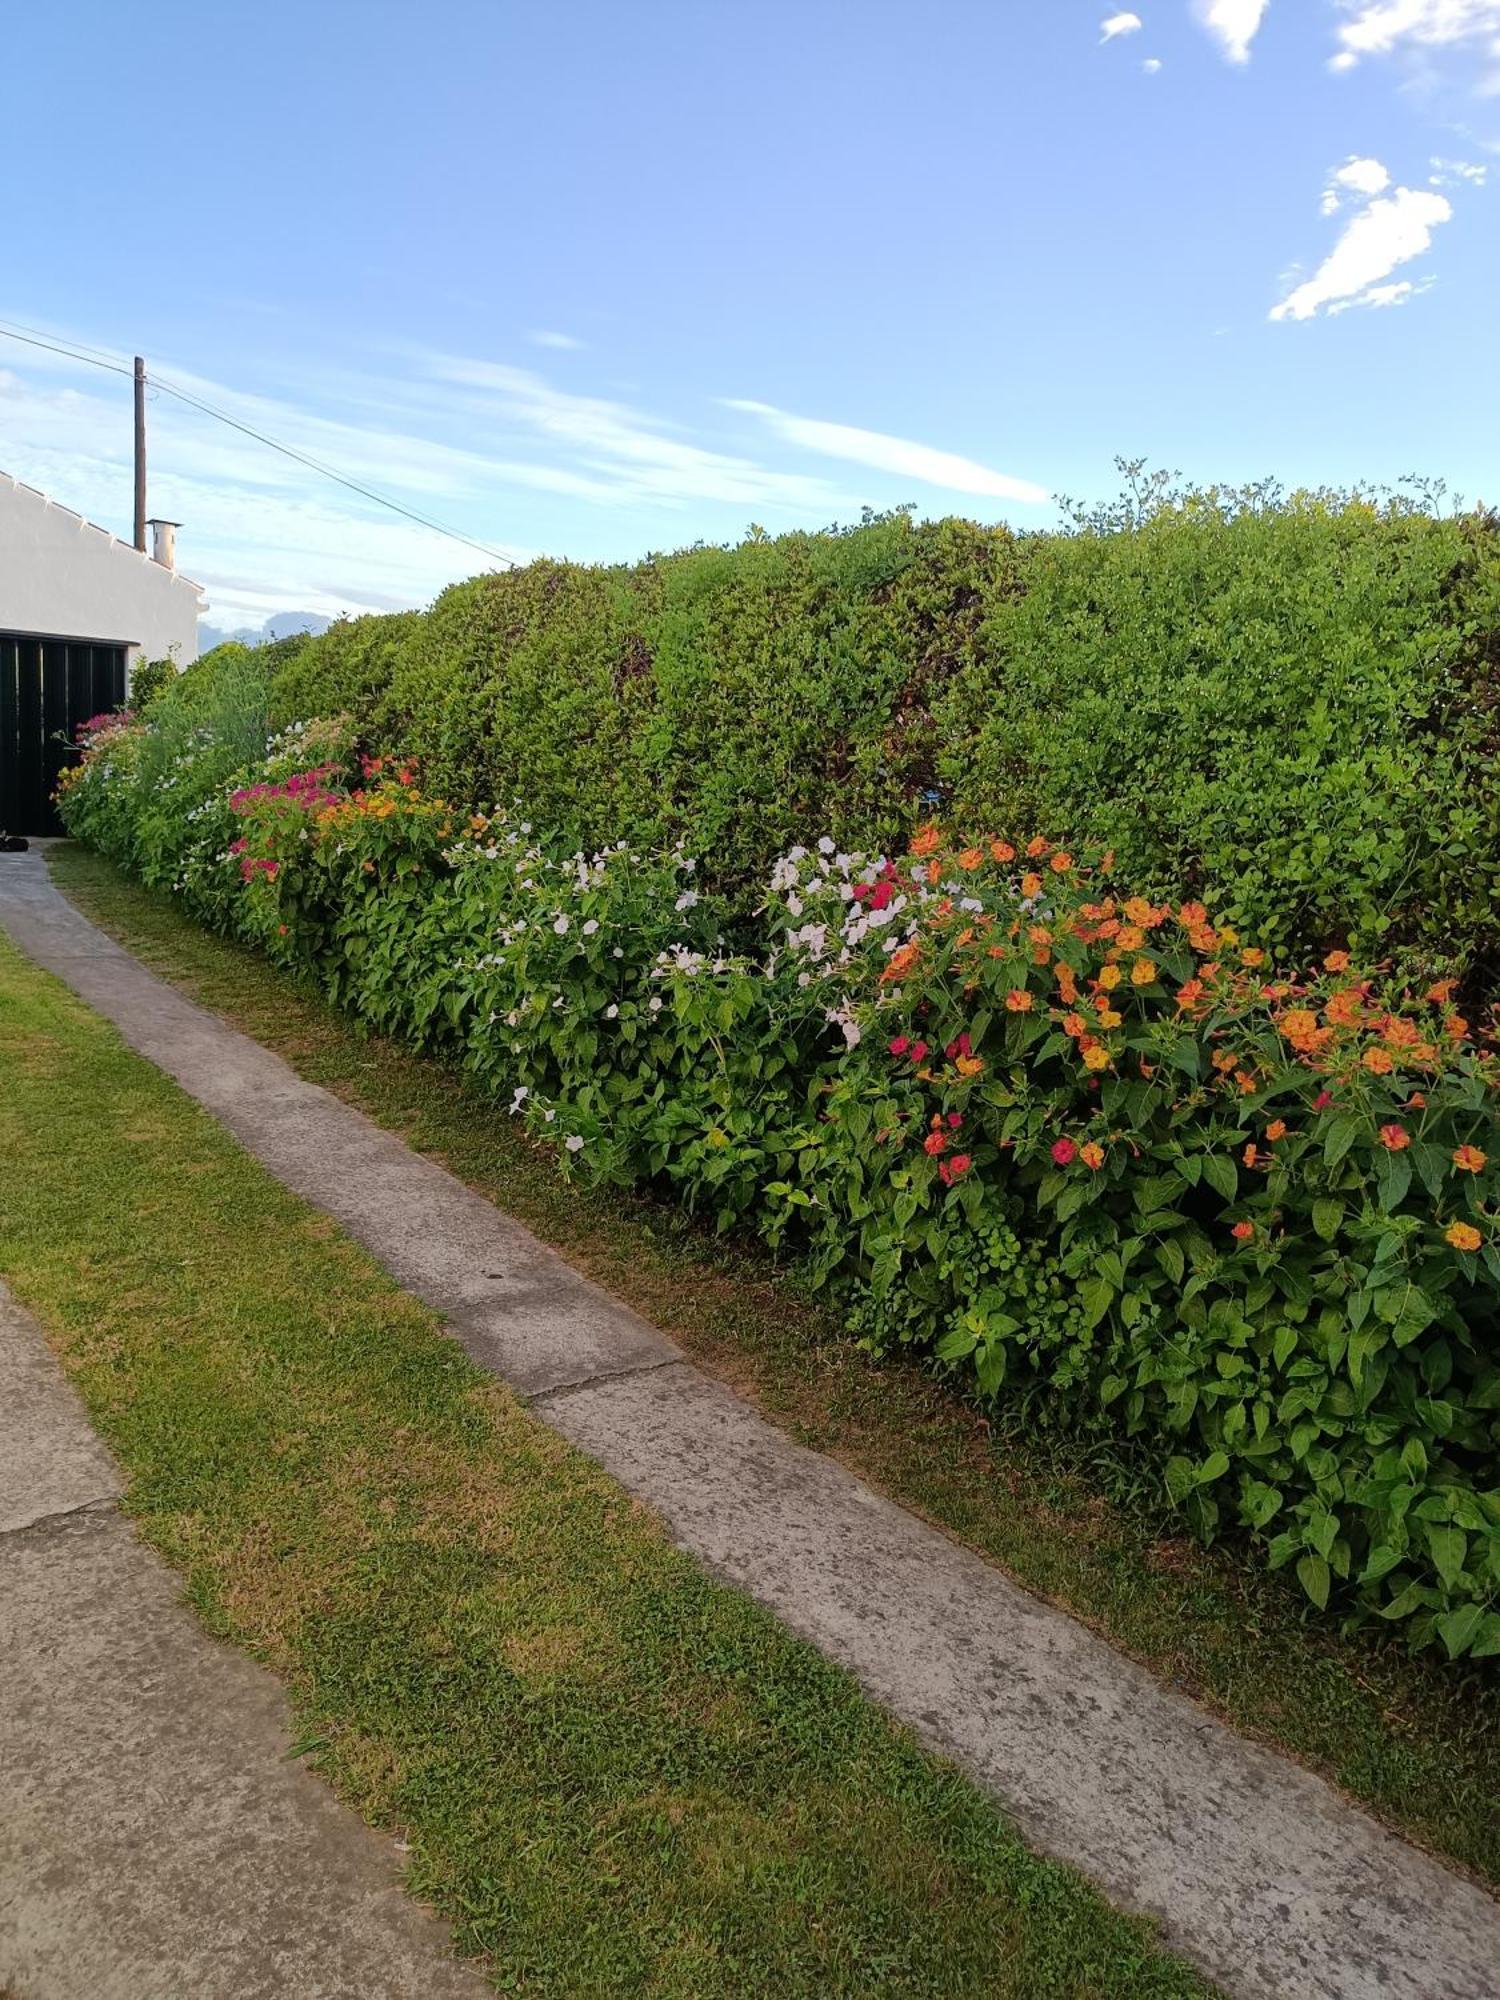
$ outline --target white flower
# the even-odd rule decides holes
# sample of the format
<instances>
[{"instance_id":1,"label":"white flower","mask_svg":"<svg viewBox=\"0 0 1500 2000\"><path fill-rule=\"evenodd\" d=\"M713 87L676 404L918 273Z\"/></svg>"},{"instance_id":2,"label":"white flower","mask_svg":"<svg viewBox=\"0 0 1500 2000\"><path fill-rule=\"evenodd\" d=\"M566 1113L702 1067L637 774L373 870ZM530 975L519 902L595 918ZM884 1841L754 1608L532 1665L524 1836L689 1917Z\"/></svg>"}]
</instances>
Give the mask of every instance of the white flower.
<instances>
[{"instance_id":1,"label":"white flower","mask_svg":"<svg viewBox=\"0 0 1500 2000\"><path fill-rule=\"evenodd\" d=\"M674 907L677 912L684 912L696 906L700 899L695 891L689 890L683 892L676 900Z\"/></svg>"},{"instance_id":2,"label":"white flower","mask_svg":"<svg viewBox=\"0 0 1500 2000\"><path fill-rule=\"evenodd\" d=\"M556 1115L555 1109L551 1108L547 1108L543 1113L544 1120L549 1124L555 1121Z\"/></svg>"},{"instance_id":3,"label":"white flower","mask_svg":"<svg viewBox=\"0 0 1500 2000\"><path fill-rule=\"evenodd\" d=\"M520 1111L531 1093L528 1086L517 1086L514 1092L510 1108L513 1115Z\"/></svg>"},{"instance_id":4,"label":"white flower","mask_svg":"<svg viewBox=\"0 0 1500 2000\"><path fill-rule=\"evenodd\" d=\"M565 1141L566 1150L575 1154L583 1149L585 1142L582 1136L575 1134L567 1137Z\"/></svg>"},{"instance_id":5,"label":"white flower","mask_svg":"<svg viewBox=\"0 0 1500 2000\"><path fill-rule=\"evenodd\" d=\"M590 936L596 933L600 927L597 920L591 918L584 923L582 927L582 935L586 936Z\"/></svg>"},{"instance_id":6,"label":"white flower","mask_svg":"<svg viewBox=\"0 0 1500 2000\"><path fill-rule=\"evenodd\" d=\"M831 855L835 853L836 844L831 837L825 835L819 839L817 844L819 852L824 855Z\"/></svg>"},{"instance_id":7,"label":"white flower","mask_svg":"<svg viewBox=\"0 0 1500 2000\"><path fill-rule=\"evenodd\" d=\"M552 926L554 931L558 936L566 935L570 927L570 918L565 914L560 914Z\"/></svg>"},{"instance_id":8,"label":"white flower","mask_svg":"<svg viewBox=\"0 0 1500 2000\"><path fill-rule=\"evenodd\" d=\"M619 1014L619 1008L617 1004L611 1003L605 1011L604 1019L613 1020L617 1018Z\"/></svg>"},{"instance_id":9,"label":"white flower","mask_svg":"<svg viewBox=\"0 0 1500 2000\"><path fill-rule=\"evenodd\" d=\"M654 1014L659 1013L662 1009L664 1003L660 995L654 995L649 1002L649 1011Z\"/></svg>"},{"instance_id":10,"label":"white flower","mask_svg":"<svg viewBox=\"0 0 1500 2000\"><path fill-rule=\"evenodd\" d=\"M795 918L801 917L804 911L804 905L800 897L793 895L787 895L786 906L790 915Z\"/></svg>"},{"instance_id":11,"label":"white flower","mask_svg":"<svg viewBox=\"0 0 1500 2000\"><path fill-rule=\"evenodd\" d=\"M623 949L618 946L612 948L611 956L616 959L623 958Z\"/></svg>"}]
</instances>

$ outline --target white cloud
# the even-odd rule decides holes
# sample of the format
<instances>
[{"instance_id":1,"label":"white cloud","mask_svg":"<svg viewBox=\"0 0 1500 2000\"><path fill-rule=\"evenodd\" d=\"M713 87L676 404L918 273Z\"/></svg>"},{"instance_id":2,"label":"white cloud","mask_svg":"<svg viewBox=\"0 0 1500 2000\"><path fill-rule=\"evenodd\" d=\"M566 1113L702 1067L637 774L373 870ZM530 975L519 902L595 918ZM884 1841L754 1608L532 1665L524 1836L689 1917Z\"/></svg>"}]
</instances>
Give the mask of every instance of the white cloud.
<instances>
[{"instance_id":1,"label":"white cloud","mask_svg":"<svg viewBox=\"0 0 1500 2000\"><path fill-rule=\"evenodd\" d=\"M1241 64L1248 62L1252 44L1268 9L1269 0L1195 0L1195 10L1201 23L1219 43L1229 61Z\"/></svg>"},{"instance_id":2,"label":"white cloud","mask_svg":"<svg viewBox=\"0 0 1500 2000\"><path fill-rule=\"evenodd\" d=\"M726 406L761 418L777 436L808 451L868 466L955 492L971 493L1033 505L1046 503L1051 496L1046 489L955 454L914 441L835 422L801 417L760 402L742 399L725 399Z\"/></svg>"},{"instance_id":3,"label":"white cloud","mask_svg":"<svg viewBox=\"0 0 1500 2000\"><path fill-rule=\"evenodd\" d=\"M531 343L542 348L558 351L577 351L583 349L585 343L576 337L564 332L552 330L534 330L527 336Z\"/></svg>"},{"instance_id":4,"label":"white cloud","mask_svg":"<svg viewBox=\"0 0 1500 2000\"><path fill-rule=\"evenodd\" d=\"M1117 38L1139 32L1143 26L1142 18L1133 12L1122 11L1109 16L1101 22L1101 41L1106 43Z\"/></svg>"},{"instance_id":5,"label":"white cloud","mask_svg":"<svg viewBox=\"0 0 1500 2000\"><path fill-rule=\"evenodd\" d=\"M1342 166L1334 170L1323 193L1321 211L1326 216L1337 212L1342 205L1345 196L1351 193L1371 197L1381 193L1390 185L1391 176L1382 163L1372 158L1352 155Z\"/></svg>"},{"instance_id":6,"label":"white cloud","mask_svg":"<svg viewBox=\"0 0 1500 2000\"><path fill-rule=\"evenodd\" d=\"M1312 277L1297 286L1270 313L1271 320L1307 320L1324 311L1332 313L1357 305L1379 306L1402 302L1411 295L1411 287L1388 287L1384 282L1395 269L1428 251L1434 229L1452 218L1452 208L1445 196L1435 192L1398 187L1373 199L1347 223L1337 243Z\"/></svg>"},{"instance_id":7,"label":"white cloud","mask_svg":"<svg viewBox=\"0 0 1500 2000\"><path fill-rule=\"evenodd\" d=\"M1446 48L1489 38L1492 44L1490 53L1500 59L1500 0L1336 0L1342 12L1350 18L1338 29L1339 53L1332 59L1335 67L1346 70L1367 56L1382 56L1415 48Z\"/></svg>"},{"instance_id":8,"label":"white cloud","mask_svg":"<svg viewBox=\"0 0 1500 2000\"><path fill-rule=\"evenodd\" d=\"M1436 187L1458 186L1461 182L1481 187L1486 184L1489 170L1486 163L1476 163L1433 157L1429 162L1432 172L1429 177L1429 184Z\"/></svg>"},{"instance_id":9,"label":"white cloud","mask_svg":"<svg viewBox=\"0 0 1500 2000\"><path fill-rule=\"evenodd\" d=\"M1147 58L1142 63L1141 67L1145 74L1153 76L1159 73L1163 66L1161 60L1156 58Z\"/></svg>"}]
</instances>

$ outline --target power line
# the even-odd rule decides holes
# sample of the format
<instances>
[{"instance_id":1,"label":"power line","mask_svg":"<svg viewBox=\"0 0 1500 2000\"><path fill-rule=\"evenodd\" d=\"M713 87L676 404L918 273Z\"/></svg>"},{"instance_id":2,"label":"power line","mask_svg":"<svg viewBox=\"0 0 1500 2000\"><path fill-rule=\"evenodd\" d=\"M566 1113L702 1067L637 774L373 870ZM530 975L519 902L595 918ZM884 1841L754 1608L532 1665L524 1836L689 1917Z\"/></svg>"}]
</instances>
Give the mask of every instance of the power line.
<instances>
[{"instance_id":1,"label":"power line","mask_svg":"<svg viewBox=\"0 0 1500 2000\"><path fill-rule=\"evenodd\" d=\"M516 567L514 559L430 518L345 475L333 467L262 432L194 396L161 376L148 374L150 385L364 498L438 534L474 550L507 567ZM0 335L129 377L134 370L105 356L101 352L63 344L44 338L35 331L0 322Z\"/></svg>"}]
</instances>

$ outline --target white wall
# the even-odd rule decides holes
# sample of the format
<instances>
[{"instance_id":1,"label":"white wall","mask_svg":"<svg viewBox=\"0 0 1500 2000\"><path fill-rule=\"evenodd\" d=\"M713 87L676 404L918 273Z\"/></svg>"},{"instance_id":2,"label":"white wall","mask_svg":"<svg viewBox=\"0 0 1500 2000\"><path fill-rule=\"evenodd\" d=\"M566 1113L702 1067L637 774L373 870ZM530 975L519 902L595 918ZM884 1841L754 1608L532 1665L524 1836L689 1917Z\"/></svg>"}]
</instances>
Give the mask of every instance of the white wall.
<instances>
[{"instance_id":1,"label":"white wall","mask_svg":"<svg viewBox=\"0 0 1500 2000\"><path fill-rule=\"evenodd\" d=\"M198 657L197 620L203 588L7 475L0 472L0 629L130 646L130 661L173 657L181 667Z\"/></svg>"}]
</instances>

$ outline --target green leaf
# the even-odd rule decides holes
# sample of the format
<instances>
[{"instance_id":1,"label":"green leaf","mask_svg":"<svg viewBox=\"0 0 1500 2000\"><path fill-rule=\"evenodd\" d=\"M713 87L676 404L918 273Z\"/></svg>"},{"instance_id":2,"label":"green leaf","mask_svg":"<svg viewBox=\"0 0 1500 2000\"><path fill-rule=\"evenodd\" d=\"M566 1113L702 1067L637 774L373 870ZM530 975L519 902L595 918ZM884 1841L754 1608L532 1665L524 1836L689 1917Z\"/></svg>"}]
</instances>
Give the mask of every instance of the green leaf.
<instances>
[{"instance_id":1,"label":"green leaf","mask_svg":"<svg viewBox=\"0 0 1500 2000\"><path fill-rule=\"evenodd\" d=\"M1344 1113L1330 1120L1324 1134L1324 1146L1325 1158L1330 1166L1336 1166L1345 1156L1362 1130L1361 1121Z\"/></svg>"},{"instance_id":2,"label":"green leaf","mask_svg":"<svg viewBox=\"0 0 1500 2000\"><path fill-rule=\"evenodd\" d=\"M1330 1571L1327 1561L1319 1555L1308 1552L1299 1559L1296 1566L1296 1573L1306 1593L1319 1610L1326 1610L1330 1585Z\"/></svg>"},{"instance_id":3,"label":"green leaf","mask_svg":"<svg viewBox=\"0 0 1500 2000\"><path fill-rule=\"evenodd\" d=\"M1462 1529L1430 1522L1425 1525L1425 1534L1429 1550L1442 1581L1450 1589L1462 1574L1467 1554L1467 1536Z\"/></svg>"},{"instance_id":4,"label":"green leaf","mask_svg":"<svg viewBox=\"0 0 1500 2000\"><path fill-rule=\"evenodd\" d=\"M1342 1201L1329 1197L1323 1197L1313 1202L1312 1213L1313 1225L1318 1236L1325 1241L1334 1241L1344 1221L1345 1209Z\"/></svg>"},{"instance_id":5,"label":"green leaf","mask_svg":"<svg viewBox=\"0 0 1500 2000\"><path fill-rule=\"evenodd\" d=\"M1238 1171L1234 1162L1223 1154L1209 1154L1202 1157L1203 1179L1228 1203L1236 1198L1238 1191Z\"/></svg>"},{"instance_id":6,"label":"green leaf","mask_svg":"<svg viewBox=\"0 0 1500 2000\"><path fill-rule=\"evenodd\" d=\"M1482 1606L1472 1602L1461 1606L1437 1619L1436 1626L1451 1661L1459 1657L1474 1638L1485 1614Z\"/></svg>"},{"instance_id":7,"label":"green leaf","mask_svg":"<svg viewBox=\"0 0 1500 2000\"><path fill-rule=\"evenodd\" d=\"M1471 1645L1470 1657L1476 1659L1500 1655L1500 1613L1486 1612L1482 1620L1478 1636Z\"/></svg>"},{"instance_id":8,"label":"green leaf","mask_svg":"<svg viewBox=\"0 0 1500 2000\"><path fill-rule=\"evenodd\" d=\"M1411 1164L1404 1153L1382 1150L1377 1169L1380 1205L1387 1214L1397 1209L1408 1191L1412 1176Z\"/></svg>"},{"instance_id":9,"label":"green leaf","mask_svg":"<svg viewBox=\"0 0 1500 2000\"><path fill-rule=\"evenodd\" d=\"M1104 1279L1097 1278L1080 1287L1080 1296L1089 1328L1095 1327L1109 1310L1115 1296L1113 1287Z\"/></svg>"}]
</instances>

